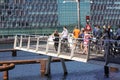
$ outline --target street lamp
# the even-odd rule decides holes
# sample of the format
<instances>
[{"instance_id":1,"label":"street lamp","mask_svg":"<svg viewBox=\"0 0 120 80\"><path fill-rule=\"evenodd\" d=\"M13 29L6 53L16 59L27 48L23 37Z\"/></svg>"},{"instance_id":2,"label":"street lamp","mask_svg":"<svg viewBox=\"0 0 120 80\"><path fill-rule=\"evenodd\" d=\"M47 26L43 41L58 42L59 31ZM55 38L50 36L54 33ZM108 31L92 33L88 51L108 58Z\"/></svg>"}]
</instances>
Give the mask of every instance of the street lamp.
<instances>
[{"instance_id":1,"label":"street lamp","mask_svg":"<svg viewBox=\"0 0 120 80\"><path fill-rule=\"evenodd\" d=\"M68 1L64 0L63 3L70 2L77 2L77 10L78 22L78 28L81 29L80 22L80 0L74 0Z\"/></svg>"}]
</instances>

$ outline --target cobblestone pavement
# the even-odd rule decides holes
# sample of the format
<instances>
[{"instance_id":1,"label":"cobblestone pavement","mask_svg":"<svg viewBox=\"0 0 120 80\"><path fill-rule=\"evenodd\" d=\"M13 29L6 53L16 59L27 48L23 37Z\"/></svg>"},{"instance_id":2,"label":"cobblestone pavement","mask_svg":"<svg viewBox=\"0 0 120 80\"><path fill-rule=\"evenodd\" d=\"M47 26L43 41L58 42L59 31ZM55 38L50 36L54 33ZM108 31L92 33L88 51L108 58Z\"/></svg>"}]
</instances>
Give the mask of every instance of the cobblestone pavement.
<instances>
[{"instance_id":1,"label":"cobblestone pavement","mask_svg":"<svg viewBox=\"0 0 120 80\"><path fill-rule=\"evenodd\" d=\"M110 77L108 78L107 79L104 75L104 62L94 61L90 61L89 63L85 63L73 61L68 61L67 63L66 61L66 66L68 71L68 75L63 75L63 71L62 66L60 62L52 63L51 66L51 76L49 77L41 77L40 74L40 64L30 64L20 65L16 65L14 69L9 71L9 80L120 80L120 74L119 70L118 72L110 72ZM12 58L10 54L2 54L1 52L0 57L0 61L3 60L9 60L22 59L43 58L44 56L33 54L26 52L20 52L22 51L18 52L18 53L17 57ZM114 64L109 64L109 66L112 66L120 68L120 65ZM4 73L0 72L0 80L4 80L2 78L3 74Z\"/></svg>"}]
</instances>

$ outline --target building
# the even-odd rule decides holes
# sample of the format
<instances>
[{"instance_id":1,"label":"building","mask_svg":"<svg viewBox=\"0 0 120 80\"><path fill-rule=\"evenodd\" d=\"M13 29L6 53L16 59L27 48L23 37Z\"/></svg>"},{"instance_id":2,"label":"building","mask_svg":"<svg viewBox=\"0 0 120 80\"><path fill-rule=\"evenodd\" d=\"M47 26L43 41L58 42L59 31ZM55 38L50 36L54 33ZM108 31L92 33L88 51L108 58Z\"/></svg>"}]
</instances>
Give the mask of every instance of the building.
<instances>
[{"instance_id":1,"label":"building","mask_svg":"<svg viewBox=\"0 0 120 80\"><path fill-rule=\"evenodd\" d=\"M91 13L91 23L93 26L96 25L101 25L99 26L107 25L105 26L110 25L114 27L112 28L118 28L115 26L120 25L120 0L91 0L91 5L90 3L91 7L90 9Z\"/></svg>"},{"instance_id":2,"label":"building","mask_svg":"<svg viewBox=\"0 0 120 80\"><path fill-rule=\"evenodd\" d=\"M78 3L74 2L63 3L64 0L0 0L0 35L7 35L24 34L50 34L54 31L53 30L57 29L60 31L62 31L62 27L64 26L68 26L70 31L71 30L75 27L74 26L78 24L77 17L77 4ZM90 6L89 1L81 0L80 5L81 3L80 10L80 24L84 27L85 23L86 25L85 16L90 14Z\"/></svg>"},{"instance_id":3,"label":"building","mask_svg":"<svg viewBox=\"0 0 120 80\"><path fill-rule=\"evenodd\" d=\"M0 34L6 34L6 35L10 34L14 35L15 34L22 34L20 33L27 34L39 34L45 32L44 30L47 28L50 29L48 28L53 28L57 26L58 26L58 1L56 0L0 0Z\"/></svg>"}]
</instances>

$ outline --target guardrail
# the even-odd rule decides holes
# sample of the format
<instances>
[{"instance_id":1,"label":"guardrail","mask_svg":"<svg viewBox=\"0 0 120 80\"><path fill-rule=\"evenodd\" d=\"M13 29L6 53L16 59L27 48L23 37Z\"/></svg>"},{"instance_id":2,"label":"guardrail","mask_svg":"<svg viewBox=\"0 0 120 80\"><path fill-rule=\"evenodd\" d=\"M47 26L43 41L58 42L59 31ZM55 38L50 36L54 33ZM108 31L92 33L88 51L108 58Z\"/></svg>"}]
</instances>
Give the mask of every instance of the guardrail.
<instances>
[{"instance_id":1,"label":"guardrail","mask_svg":"<svg viewBox=\"0 0 120 80\"><path fill-rule=\"evenodd\" d=\"M86 54L87 55L83 55L82 53L83 51L80 47L82 44L82 47L85 47L84 43L84 39L80 38L78 39L74 39L71 37L68 38L68 41L63 42L60 37L59 40L60 41L53 41L54 37L50 36L49 37L47 36L43 37L45 36L40 37L42 36L27 35L29 36L20 35L16 35L15 37L14 46L15 49L19 49L21 50L33 52L37 54L43 54L45 55L57 57L69 59L79 61L87 62L88 60L95 59L99 59L97 60L101 59L102 61L106 59L105 56L106 53L110 53L108 55L112 56L113 57L120 57L120 56L118 56L120 52L120 45L116 45L119 44L120 44L120 41L118 40L102 40L104 39L97 40L95 41L94 37L93 39L89 39L89 43L87 45L88 50ZM58 44L57 45L57 49L56 50L55 45L54 43ZM110 49L110 51L109 52L106 50ZM105 45L108 45L109 43L109 47Z\"/></svg>"},{"instance_id":2,"label":"guardrail","mask_svg":"<svg viewBox=\"0 0 120 80\"><path fill-rule=\"evenodd\" d=\"M15 49L18 49L26 51L33 52L37 54L42 54L46 55L51 56L62 58L70 59L78 61L82 60L80 61L86 62L88 57L88 54L84 55L81 55L85 58L80 57L80 56L78 57L79 54L78 54L74 52L76 48L74 46L74 42L71 41L73 40L68 40L68 42L64 42L61 40L58 41L60 42L54 42L52 38L48 37L46 38L48 39L44 39L39 36L35 37L37 36L26 36L24 37L23 35L19 36L16 35L15 37L14 46ZM58 45L57 52L55 49L54 43L58 43Z\"/></svg>"}]
</instances>

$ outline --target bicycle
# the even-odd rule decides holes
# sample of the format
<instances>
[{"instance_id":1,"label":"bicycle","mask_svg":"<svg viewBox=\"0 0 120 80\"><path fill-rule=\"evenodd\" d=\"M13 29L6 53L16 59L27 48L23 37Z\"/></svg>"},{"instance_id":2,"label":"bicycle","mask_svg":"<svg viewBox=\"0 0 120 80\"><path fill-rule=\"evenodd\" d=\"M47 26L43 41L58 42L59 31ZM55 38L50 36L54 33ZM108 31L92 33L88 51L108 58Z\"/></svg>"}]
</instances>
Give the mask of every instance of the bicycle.
<instances>
[{"instance_id":1,"label":"bicycle","mask_svg":"<svg viewBox=\"0 0 120 80\"><path fill-rule=\"evenodd\" d=\"M70 47L68 43L68 39L67 38L63 38L61 41L61 52L70 52Z\"/></svg>"}]
</instances>

